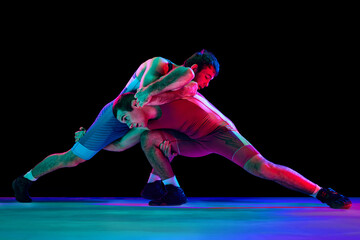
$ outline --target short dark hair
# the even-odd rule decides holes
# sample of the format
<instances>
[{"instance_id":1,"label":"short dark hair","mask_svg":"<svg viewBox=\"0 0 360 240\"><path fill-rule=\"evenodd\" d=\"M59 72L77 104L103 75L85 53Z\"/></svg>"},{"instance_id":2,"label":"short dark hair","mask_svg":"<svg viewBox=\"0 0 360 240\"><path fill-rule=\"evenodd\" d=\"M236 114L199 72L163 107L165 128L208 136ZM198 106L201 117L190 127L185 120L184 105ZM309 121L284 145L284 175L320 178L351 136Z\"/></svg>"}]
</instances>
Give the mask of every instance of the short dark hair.
<instances>
[{"instance_id":1,"label":"short dark hair","mask_svg":"<svg viewBox=\"0 0 360 240\"><path fill-rule=\"evenodd\" d=\"M206 67L213 66L215 70L216 74L214 75L217 76L218 74L220 69L220 65L217 59L214 54L204 49L202 50L203 51L197 52L190 57L184 62L184 66L186 67L190 67L194 64L197 64L198 66L198 71L200 71L204 68Z\"/></svg>"},{"instance_id":2,"label":"short dark hair","mask_svg":"<svg viewBox=\"0 0 360 240\"><path fill-rule=\"evenodd\" d=\"M113 113L116 118L117 116L118 109L119 110L131 112L133 109L131 105L132 100L135 100L135 93L131 92L123 94L122 94L118 96L115 100L113 104Z\"/></svg>"}]
</instances>

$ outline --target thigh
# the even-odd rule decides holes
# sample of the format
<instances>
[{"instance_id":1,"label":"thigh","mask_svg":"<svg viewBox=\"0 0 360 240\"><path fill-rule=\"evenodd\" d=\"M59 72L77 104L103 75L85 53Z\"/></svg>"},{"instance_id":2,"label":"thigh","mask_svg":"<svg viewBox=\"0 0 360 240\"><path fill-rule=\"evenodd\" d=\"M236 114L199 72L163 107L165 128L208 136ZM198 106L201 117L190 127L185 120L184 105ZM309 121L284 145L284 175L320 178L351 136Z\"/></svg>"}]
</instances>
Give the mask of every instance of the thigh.
<instances>
[{"instance_id":1,"label":"thigh","mask_svg":"<svg viewBox=\"0 0 360 240\"><path fill-rule=\"evenodd\" d=\"M250 144L246 141L242 141L242 140L239 136L238 132L235 131L221 130L213 133L203 138L202 137L202 142L208 147L211 152L221 155L229 159L231 159L233 155L236 151L244 146Z\"/></svg>"},{"instance_id":2,"label":"thigh","mask_svg":"<svg viewBox=\"0 0 360 240\"><path fill-rule=\"evenodd\" d=\"M249 143L249 142L236 131L219 131L208 136L203 139L204 143L212 152L225 157L240 166L243 167L246 162L254 156L260 153Z\"/></svg>"},{"instance_id":3,"label":"thigh","mask_svg":"<svg viewBox=\"0 0 360 240\"><path fill-rule=\"evenodd\" d=\"M84 136L74 145L72 149L74 153L78 156L87 160L93 156L99 151L114 141L124 136L129 130L127 125L119 122L114 116L112 110L112 101L103 108L94 122Z\"/></svg>"}]
</instances>

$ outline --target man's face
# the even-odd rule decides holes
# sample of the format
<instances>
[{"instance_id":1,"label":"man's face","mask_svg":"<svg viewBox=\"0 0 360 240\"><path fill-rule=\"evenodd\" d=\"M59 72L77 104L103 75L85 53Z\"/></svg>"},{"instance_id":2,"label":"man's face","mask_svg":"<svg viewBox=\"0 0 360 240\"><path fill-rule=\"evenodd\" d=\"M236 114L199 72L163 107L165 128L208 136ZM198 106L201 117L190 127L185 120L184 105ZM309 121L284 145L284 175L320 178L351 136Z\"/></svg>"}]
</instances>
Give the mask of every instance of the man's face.
<instances>
[{"instance_id":1,"label":"man's face","mask_svg":"<svg viewBox=\"0 0 360 240\"><path fill-rule=\"evenodd\" d=\"M148 120L145 114L141 109L141 108L136 107L132 107L133 109L133 111L129 112L130 111L125 111L119 110L117 114L117 119L121 122L127 124L130 129L134 128L135 127L147 127Z\"/></svg>"},{"instance_id":2,"label":"man's face","mask_svg":"<svg viewBox=\"0 0 360 240\"><path fill-rule=\"evenodd\" d=\"M201 71L196 73L195 76L196 77L192 80L198 83L198 90L202 89L208 86L211 80L215 77L216 73L214 67L212 66L208 67L206 67L201 70Z\"/></svg>"}]
</instances>

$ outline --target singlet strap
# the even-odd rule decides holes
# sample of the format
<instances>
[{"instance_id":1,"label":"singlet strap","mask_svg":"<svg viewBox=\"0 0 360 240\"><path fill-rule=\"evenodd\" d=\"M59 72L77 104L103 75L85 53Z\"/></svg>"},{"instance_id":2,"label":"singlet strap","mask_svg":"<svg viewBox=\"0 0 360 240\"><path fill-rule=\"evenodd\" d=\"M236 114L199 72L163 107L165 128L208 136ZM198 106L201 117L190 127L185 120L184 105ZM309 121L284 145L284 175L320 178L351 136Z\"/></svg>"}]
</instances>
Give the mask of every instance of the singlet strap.
<instances>
[{"instance_id":1,"label":"singlet strap","mask_svg":"<svg viewBox=\"0 0 360 240\"><path fill-rule=\"evenodd\" d=\"M136 75L136 70L132 77L133 79L138 77Z\"/></svg>"}]
</instances>

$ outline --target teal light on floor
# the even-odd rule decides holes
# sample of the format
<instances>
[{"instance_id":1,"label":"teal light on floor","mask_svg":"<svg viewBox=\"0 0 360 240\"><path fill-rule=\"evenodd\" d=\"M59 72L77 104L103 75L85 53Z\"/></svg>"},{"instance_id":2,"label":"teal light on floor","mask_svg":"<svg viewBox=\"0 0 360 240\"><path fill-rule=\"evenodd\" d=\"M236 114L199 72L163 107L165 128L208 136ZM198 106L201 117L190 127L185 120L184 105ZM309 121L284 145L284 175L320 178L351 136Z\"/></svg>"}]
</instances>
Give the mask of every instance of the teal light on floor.
<instances>
[{"instance_id":1,"label":"teal light on floor","mask_svg":"<svg viewBox=\"0 0 360 240\"><path fill-rule=\"evenodd\" d=\"M136 198L33 198L34 202L29 204L15 202L12 198L0 198L0 240L31 240L98 239L102 240L111 239L123 239L128 240L139 239L143 240L150 239L163 240L179 239L183 240L198 239L251 239L318 239L360 239L360 198L351 198L353 205L350 210L334 210L312 198L190 198L187 204L176 207L151 207L147 205L147 200Z\"/></svg>"}]
</instances>

